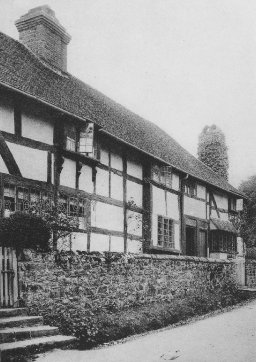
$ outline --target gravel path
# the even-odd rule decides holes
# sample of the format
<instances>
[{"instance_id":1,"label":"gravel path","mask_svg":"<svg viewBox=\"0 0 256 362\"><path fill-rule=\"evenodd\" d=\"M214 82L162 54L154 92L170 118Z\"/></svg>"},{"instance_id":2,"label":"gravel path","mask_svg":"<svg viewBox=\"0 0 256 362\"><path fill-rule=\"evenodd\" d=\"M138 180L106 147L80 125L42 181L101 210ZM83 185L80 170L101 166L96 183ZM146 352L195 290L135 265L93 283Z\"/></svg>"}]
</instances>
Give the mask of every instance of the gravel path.
<instances>
[{"instance_id":1,"label":"gravel path","mask_svg":"<svg viewBox=\"0 0 256 362\"><path fill-rule=\"evenodd\" d=\"M218 314L208 318L175 328L171 328L130 339L122 343L87 351L68 350L64 351L58 350L41 355L35 362L67 362L71 361L78 362L160 362L174 360L178 362L201 362L205 361L214 362L256 362L256 302L255 300L247 304L224 313Z\"/></svg>"}]
</instances>

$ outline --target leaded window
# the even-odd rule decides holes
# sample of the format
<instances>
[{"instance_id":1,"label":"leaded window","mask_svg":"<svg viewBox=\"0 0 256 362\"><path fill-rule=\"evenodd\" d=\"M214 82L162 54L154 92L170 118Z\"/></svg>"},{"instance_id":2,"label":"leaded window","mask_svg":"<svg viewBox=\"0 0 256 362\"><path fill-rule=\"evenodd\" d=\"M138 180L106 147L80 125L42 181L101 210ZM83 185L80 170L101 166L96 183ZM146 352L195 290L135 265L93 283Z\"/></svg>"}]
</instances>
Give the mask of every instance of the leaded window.
<instances>
[{"instance_id":1,"label":"leaded window","mask_svg":"<svg viewBox=\"0 0 256 362\"><path fill-rule=\"evenodd\" d=\"M158 216L158 246L160 246L166 248L174 248L174 222L172 219L161 216Z\"/></svg>"}]
</instances>

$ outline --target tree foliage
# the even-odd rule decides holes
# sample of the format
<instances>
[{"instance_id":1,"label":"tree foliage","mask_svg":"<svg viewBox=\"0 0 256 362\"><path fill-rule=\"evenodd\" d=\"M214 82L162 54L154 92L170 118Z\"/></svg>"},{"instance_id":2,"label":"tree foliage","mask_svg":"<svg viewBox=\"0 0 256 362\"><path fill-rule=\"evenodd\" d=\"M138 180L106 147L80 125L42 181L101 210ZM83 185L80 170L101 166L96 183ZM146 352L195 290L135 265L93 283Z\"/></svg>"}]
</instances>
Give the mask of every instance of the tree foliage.
<instances>
[{"instance_id":1,"label":"tree foliage","mask_svg":"<svg viewBox=\"0 0 256 362\"><path fill-rule=\"evenodd\" d=\"M244 206L244 210L242 216L242 235L247 247L256 246L256 174L247 180L242 182L240 186L239 185L239 190L243 192L248 198L248 199Z\"/></svg>"},{"instance_id":2,"label":"tree foliage","mask_svg":"<svg viewBox=\"0 0 256 362\"><path fill-rule=\"evenodd\" d=\"M198 151L198 156L199 160L203 162L222 177L228 180L228 166L229 168L227 148L224 133L215 125L211 126L205 126L199 136Z\"/></svg>"}]
</instances>

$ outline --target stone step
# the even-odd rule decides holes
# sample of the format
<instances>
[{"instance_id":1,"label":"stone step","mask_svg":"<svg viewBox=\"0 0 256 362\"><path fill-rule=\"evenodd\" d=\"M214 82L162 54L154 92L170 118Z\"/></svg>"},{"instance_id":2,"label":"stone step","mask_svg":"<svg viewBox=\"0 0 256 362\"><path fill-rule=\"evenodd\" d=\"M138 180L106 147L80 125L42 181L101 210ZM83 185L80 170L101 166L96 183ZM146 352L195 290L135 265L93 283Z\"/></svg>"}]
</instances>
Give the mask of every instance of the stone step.
<instances>
[{"instance_id":1,"label":"stone step","mask_svg":"<svg viewBox=\"0 0 256 362\"><path fill-rule=\"evenodd\" d=\"M0 321L0 329L6 328L17 327L25 326L29 326L33 325L34 326L39 325L43 323L43 317L39 316L13 316L15 317L1 318Z\"/></svg>"},{"instance_id":2,"label":"stone step","mask_svg":"<svg viewBox=\"0 0 256 362\"><path fill-rule=\"evenodd\" d=\"M14 342L17 341L28 339L45 336L53 335L57 335L59 332L58 328L56 327L47 326L43 325L44 326L31 326L18 328L16 327L12 328L8 328L0 330L0 343ZM0 348L1 348L1 344L0 344Z\"/></svg>"},{"instance_id":3,"label":"stone step","mask_svg":"<svg viewBox=\"0 0 256 362\"><path fill-rule=\"evenodd\" d=\"M51 336L45 337L35 338L27 340L14 342L10 343L3 343L0 345L1 355L2 361L7 361L7 357L18 355L26 354L29 352L33 353L50 349L63 346L67 347L70 346L70 347L76 342L76 338L72 336L54 335L56 336Z\"/></svg>"},{"instance_id":4,"label":"stone step","mask_svg":"<svg viewBox=\"0 0 256 362\"><path fill-rule=\"evenodd\" d=\"M15 316L24 315L22 316L27 315L27 309L25 308L5 308L1 309L0 307L0 318L10 317Z\"/></svg>"}]
</instances>

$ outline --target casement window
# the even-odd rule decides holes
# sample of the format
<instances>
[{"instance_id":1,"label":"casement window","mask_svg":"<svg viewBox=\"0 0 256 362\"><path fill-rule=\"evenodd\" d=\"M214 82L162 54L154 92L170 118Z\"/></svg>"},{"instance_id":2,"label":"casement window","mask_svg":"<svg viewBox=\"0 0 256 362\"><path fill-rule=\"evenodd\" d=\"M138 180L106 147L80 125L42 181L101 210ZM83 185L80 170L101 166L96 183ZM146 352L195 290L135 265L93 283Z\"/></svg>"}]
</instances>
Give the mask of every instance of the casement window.
<instances>
[{"instance_id":1,"label":"casement window","mask_svg":"<svg viewBox=\"0 0 256 362\"><path fill-rule=\"evenodd\" d=\"M154 165L152 168L152 179L157 182L162 184L170 188L172 187L172 176L171 167L167 166L163 166L161 167L157 165Z\"/></svg>"},{"instance_id":2,"label":"casement window","mask_svg":"<svg viewBox=\"0 0 256 362\"><path fill-rule=\"evenodd\" d=\"M87 123L86 127L81 131L80 130L79 145L79 152L87 156L92 157L94 156L94 124L90 122L91 123Z\"/></svg>"},{"instance_id":3,"label":"casement window","mask_svg":"<svg viewBox=\"0 0 256 362\"><path fill-rule=\"evenodd\" d=\"M16 210L16 193L15 186L10 184L5 184L4 187L4 216L8 216L8 215Z\"/></svg>"},{"instance_id":4,"label":"casement window","mask_svg":"<svg viewBox=\"0 0 256 362\"><path fill-rule=\"evenodd\" d=\"M184 193L187 195L192 197L197 196L197 186L195 182L193 181L186 181L184 185Z\"/></svg>"},{"instance_id":5,"label":"casement window","mask_svg":"<svg viewBox=\"0 0 256 362\"><path fill-rule=\"evenodd\" d=\"M229 232L221 230L212 230L210 233L210 252L216 252L235 253L237 250L237 239L236 234Z\"/></svg>"},{"instance_id":6,"label":"casement window","mask_svg":"<svg viewBox=\"0 0 256 362\"><path fill-rule=\"evenodd\" d=\"M66 138L66 150L72 151L75 152L76 150L76 141L75 139L68 136Z\"/></svg>"},{"instance_id":7,"label":"casement window","mask_svg":"<svg viewBox=\"0 0 256 362\"><path fill-rule=\"evenodd\" d=\"M172 219L164 217L165 216L158 216L158 236L157 234L158 240L158 246L160 246L166 248L174 248L174 222Z\"/></svg>"}]
</instances>

